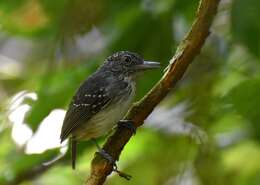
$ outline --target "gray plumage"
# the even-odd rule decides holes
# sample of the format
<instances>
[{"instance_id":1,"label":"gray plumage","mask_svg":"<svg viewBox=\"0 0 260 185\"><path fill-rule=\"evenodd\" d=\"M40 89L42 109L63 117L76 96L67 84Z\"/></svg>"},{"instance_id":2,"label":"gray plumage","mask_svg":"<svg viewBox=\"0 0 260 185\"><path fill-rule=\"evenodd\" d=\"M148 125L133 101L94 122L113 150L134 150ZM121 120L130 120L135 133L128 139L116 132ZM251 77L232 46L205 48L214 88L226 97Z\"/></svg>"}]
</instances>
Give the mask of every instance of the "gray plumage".
<instances>
[{"instance_id":1,"label":"gray plumage","mask_svg":"<svg viewBox=\"0 0 260 185\"><path fill-rule=\"evenodd\" d=\"M134 53L125 51L121 51L114 54L106 59L103 65L81 85L74 96L66 114L63 124L60 137L62 142L71 135L74 142L72 142L72 149L74 153L72 158L75 158L76 146L76 141L81 140L85 140L97 138L105 134L112 129L113 126L122 118L129 108L135 94L135 74L146 69L155 68L159 66L159 64L154 62L146 62L138 55ZM75 159L74 159L73 166L75 168Z\"/></svg>"}]
</instances>

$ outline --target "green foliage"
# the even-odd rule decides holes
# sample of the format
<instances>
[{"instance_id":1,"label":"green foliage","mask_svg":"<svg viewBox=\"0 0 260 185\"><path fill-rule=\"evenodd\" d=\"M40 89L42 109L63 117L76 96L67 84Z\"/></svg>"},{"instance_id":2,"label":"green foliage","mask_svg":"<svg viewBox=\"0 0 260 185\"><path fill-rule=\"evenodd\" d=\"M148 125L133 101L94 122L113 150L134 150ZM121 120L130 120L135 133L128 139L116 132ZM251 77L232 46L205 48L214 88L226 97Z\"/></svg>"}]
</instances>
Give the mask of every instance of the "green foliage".
<instances>
[{"instance_id":1,"label":"green foliage","mask_svg":"<svg viewBox=\"0 0 260 185\"><path fill-rule=\"evenodd\" d=\"M259 94L260 92L260 78L255 78L247 80L246 80L242 82L233 88L229 93L230 102L232 103L234 107L238 112L240 114L252 124L252 130L259 140L260 138L260 127L259 122L260 116L259 112L260 98Z\"/></svg>"},{"instance_id":2,"label":"green foliage","mask_svg":"<svg viewBox=\"0 0 260 185\"><path fill-rule=\"evenodd\" d=\"M84 78L90 74L89 65L82 68L77 68L73 70L69 69L58 70L52 71L43 75L39 80L39 88L37 92L36 90L38 96L38 100L32 105L32 109L27 116L27 121L30 125L33 130L37 129L38 125L52 110L56 108L65 107L69 103L68 101L73 95L76 89ZM45 103L47 102L53 102L51 103ZM63 83L59 83L62 81Z\"/></svg>"},{"instance_id":3,"label":"green foliage","mask_svg":"<svg viewBox=\"0 0 260 185\"><path fill-rule=\"evenodd\" d=\"M260 11L259 13L260 6L260 2L257 0L250 0L246 1L242 0L235 0L233 6L231 19L232 27L232 31L234 39L242 43L248 48L251 53L258 57L260 56L260 34L259 36L260 28L260 24L257 23L257 21L260 16Z\"/></svg>"},{"instance_id":4,"label":"green foliage","mask_svg":"<svg viewBox=\"0 0 260 185\"><path fill-rule=\"evenodd\" d=\"M8 104L16 93L24 91L37 93L37 100L26 98L20 104L31 107L24 117L16 113L17 120L31 128L34 135L42 122L54 109L66 109L74 93L82 81L92 74L108 55L120 50L127 50L139 53L147 60L159 61L163 66L161 70L148 72L139 78L136 99L143 97L146 93L161 77L164 69L173 55L180 39L188 29L196 15L195 11L199 1L181 0L134 0L130 1L110 0L9 0L0 2L0 100L0 143L0 185L17 184L27 185L34 184L54 185L61 184L83 184L89 172L90 162L96 150L90 142L80 142L78 149L77 171L71 171L69 152L60 160L44 171L33 173L42 167L43 163L56 157L60 152L60 148L51 149L39 154L26 154L26 144L20 147L14 137L14 124L8 116L18 109L11 109ZM153 126L141 128L124 149L118 164L120 169L132 175L133 179L129 183L115 175L108 179L107 184L119 185L128 183L139 185L185 184L184 179L194 184L217 185L260 185L259 173L260 167L259 163L260 115L259 107L260 103L260 65L259 61L260 51L260 30L259 15L260 3L256 0L235 0L232 3L223 0L210 35L201 53L190 67L177 87L158 107L170 112L171 116L166 118L164 114L155 114L157 121ZM174 135L171 130L180 131L174 127L184 121L196 125L206 132L208 140L199 145L189 138L199 136L193 133L188 136ZM185 102L184 111L173 113L176 105ZM47 140L50 133L45 133L43 140ZM58 123L53 119L52 126ZM101 137L100 144L105 140ZM4 57L11 59L7 61Z\"/></svg>"}]
</instances>

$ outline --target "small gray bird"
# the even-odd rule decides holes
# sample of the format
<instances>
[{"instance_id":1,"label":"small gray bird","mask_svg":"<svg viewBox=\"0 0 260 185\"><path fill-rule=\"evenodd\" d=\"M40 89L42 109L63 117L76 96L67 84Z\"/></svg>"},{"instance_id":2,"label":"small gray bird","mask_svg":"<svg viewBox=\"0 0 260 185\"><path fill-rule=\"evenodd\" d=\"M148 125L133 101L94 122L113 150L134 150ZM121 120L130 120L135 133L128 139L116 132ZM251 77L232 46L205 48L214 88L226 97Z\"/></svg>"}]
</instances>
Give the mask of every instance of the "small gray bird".
<instances>
[{"instance_id":1,"label":"small gray bird","mask_svg":"<svg viewBox=\"0 0 260 185\"><path fill-rule=\"evenodd\" d=\"M71 135L72 153L72 168L75 169L76 149L77 141L94 139L104 135L114 127L126 113L130 106L135 94L135 77L137 73L150 69L158 68L160 64L156 62L144 61L142 57L135 53L126 51L120 51L107 58L102 66L81 85L74 96L70 104L64 120L60 136L61 142ZM98 147L100 153L105 157L108 155ZM122 123L127 123L127 120L121 120Z\"/></svg>"}]
</instances>

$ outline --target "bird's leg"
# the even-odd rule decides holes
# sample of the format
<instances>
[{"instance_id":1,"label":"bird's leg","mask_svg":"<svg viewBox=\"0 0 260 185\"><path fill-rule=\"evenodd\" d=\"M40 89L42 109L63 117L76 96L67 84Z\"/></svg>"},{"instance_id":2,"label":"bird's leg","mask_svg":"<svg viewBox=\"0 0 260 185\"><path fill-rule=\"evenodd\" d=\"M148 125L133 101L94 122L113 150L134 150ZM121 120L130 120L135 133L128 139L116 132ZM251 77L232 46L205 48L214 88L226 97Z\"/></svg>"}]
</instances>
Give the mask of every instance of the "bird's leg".
<instances>
[{"instance_id":1,"label":"bird's leg","mask_svg":"<svg viewBox=\"0 0 260 185\"><path fill-rule=\"evenodd\" d=\"M129 120L120 120L117 124L119 128L122 127L124 127L128 129L133 133L131 134L135 134L136 132L136 127L134 125L133 121Z\"/></svg>"},{"instance_id":2,"label":"bird's leg","mask_svg":"<svg viewBox=\"0 0 260 185\"><path fill-rule=\"evenodd\" d=\"M131 178L131 176L123 172L119 171L115 161L110 154L108 154L105 150L100 147L95 139L91 139L92 142L94 143L98 150L98 153L104 158L108 160L111 165L113 165L113 171L117 173L118 173L119 176L125 178L126 180L130 180Z\"/></svg>"},{"instance_id":3,"label":"bird's leg","mask_svg":"<svg viewBox=\"0 0 260 185\"><path fill-rule=\"evenodd\" d=\"M108 154L105 150L100 147L95 139L91 139L92 142L94 143L98 150L98 152L101 156L109 161L109 163L113 165L114 166L116 161L112 158L110 154Z\"/></svg>"}]
</instances>

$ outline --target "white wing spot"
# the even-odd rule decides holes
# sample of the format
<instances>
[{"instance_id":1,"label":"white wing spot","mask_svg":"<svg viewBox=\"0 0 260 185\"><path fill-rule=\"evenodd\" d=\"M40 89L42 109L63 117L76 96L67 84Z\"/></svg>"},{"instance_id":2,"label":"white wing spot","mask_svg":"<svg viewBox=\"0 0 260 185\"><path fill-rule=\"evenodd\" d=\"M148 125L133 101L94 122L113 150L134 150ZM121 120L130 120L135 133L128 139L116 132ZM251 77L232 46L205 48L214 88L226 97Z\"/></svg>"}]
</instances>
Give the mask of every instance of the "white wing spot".
<instances>
[{"instance_id":1,"label":"white wing spot","mask_svg":"<svg viewBox=\"0 0 260 185\"><path fill-rule=\"evenodd\" d=\"M73 106L78 107L81 105L73 103Z\"/></svg>"}]
</instances>

